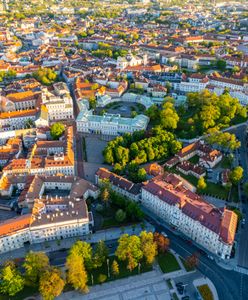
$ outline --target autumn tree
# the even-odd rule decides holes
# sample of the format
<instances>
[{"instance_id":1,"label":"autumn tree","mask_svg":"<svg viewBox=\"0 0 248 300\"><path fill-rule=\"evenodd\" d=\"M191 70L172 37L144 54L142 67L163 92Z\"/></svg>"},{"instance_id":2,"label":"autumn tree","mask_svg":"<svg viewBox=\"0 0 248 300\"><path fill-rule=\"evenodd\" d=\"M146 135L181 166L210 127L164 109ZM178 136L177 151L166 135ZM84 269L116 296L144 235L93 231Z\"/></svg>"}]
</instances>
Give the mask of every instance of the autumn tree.
<instances>
[{"instance_id":1,"label":"autumn tree","mask_svg":"<svg viewBox=\"0 0 248 300\"><path fill-rule=\"evenodd\" d=\"M136 267L137 267L139 262L142 258L143 257L143 253L141 249L141 242L139 237L134 235L132 236L127 235L129 234L123 234L119 239L118 241L118 245L117 249L115 253L119 260L123 261L127 261L129 271L130 270L131 271Z\"/></svg>"},{"instance_id":2,"label":"autumn tree","mask_svg":"<svg viewBox=\"0 0 248 300\"><path fill-rule=\"evenodd\" d=\"M117 261L115 260L113 260L111 268L112 273L114 276L118 276L119 274L119 265Z\"/></svg>"},{"instance_id":3,"label":"autumn tree","mask_svg":"<svg viewBox=\"0 0 248 300\"><path fill-rule=\"evenodd\" d=\"M82 241L77 241L77 242L73 244L69 251L69 255L75 256L80 256L83 260L85 264L86 268L92 268L92 248L90 244L86 242Z\"/></svg>"},{"instance_id":4,"label":"autumn tree","mask_svg":"<svg viewBox=\"0 0 248 300\"><path fill-rule=\"evenodd\" d=\"M27 282L34 285L38 283L41 275L49 266L49 259L47 255L43 252L34 252L30 251L26 256L24 261L23 266L25 270L25 278Z\"/></svg>"},{"instance_id":5,"label":"autumn tree","mask_svg":"<svg viewBox=\"0 0 248 300\"><path fill-rule=\"evenodd\" d=\"M192 269L196 267L197 267L197 266L199 263L199 258L197 254L193 254L189 256L188 256L185 261L185 262L188 267L188 268Z\"/></svg>"},{"instance_id":6,"label":"autumn tree","mask_svg":"<svg viewBox=\"0 0 248 300\"><path fill-rule=\"evenodd\" d=\"M197 188L199 191L204 191L202 190L206 189L207 185L203 176L202 176L198 179Z\"/></svg>"},{"instance_id":7,"label":"autumn tree","mask_svg":"<svg viewBox=\"0 0 248 300\"><path fill-rule=\"evenodd\" d=\"M236 185L240 182L243 177L243 168L239 166L235 167L230 173L229 178L232 183Z\"/></svg>"},{"instance_id":8,"label":"autumn tree","mask_svg":"<svg viewBox=\"0 0 248 300\"><path fill-rule=\"evenodd\" d=\"M100 196L103 202L105 207L106 207L109 200L110 194L109 196L109 191L107 187L103 187L101 191L101 196Z\"/></svg>"},{"instance_id":9,"label":"autumn tree","mask_svg":"<svg viewBox=\"0 0 248 300\"><path fill-rule=\"evenodd\" d=\"M87 283L88 277L87 279L87 274L85 269L84 262L83 258L77 254L69 254L66 260L67 276L67 282L72 285L74 289L79 290L83 292L87 292L88 290Z\"/></svg>"},{"instance_id":10,"label":"autumn tree","mask_svg":"<svg viewBox=\"0 0 248 300\"><path fill-rule=\"evenodd\" d=\"M57 268L51 267L53 268L50 268L41 274L39 285L39 290L44 300L52 300L56 297L58 297L62 292L65 285L65 281L62 277L62 275L61 271Z\"/></svg>"},{"instance_id":11,"label":"autumn tree","mask_svg":"<svg viewBox=\"0 0 248 300\"><path fill-rule=\"evenodd\" d=\"M161 253L166 253L164 252L168 251L170 243L170 240L163 235L157 232L155 232L153 236L154 240L157 245L158 251Z\"/></svg>"},{"instance_id":12,"label":"autumn tree","mask_svg":"<svg viewBox=\"0 0 248 300\"><path fill-rule=\"evenodd\" d=\"M0 275L0 293L5 295L12 296L16 295L19 292L24 288L24 279L16 268L15 264L12 262L8 262L2 269Z\"/></svg>"},{"instance_id":13,"label":"autumn tree","mask_svg":"<svg viewBox=\"0 0 248 300\"><path fill-rule=\"evenodd\" d=\"M151 232L142 231L140 234L141 246L141 248L143 252L143 256L145 257L147 264L152 264L157 254L157 245L153 238L153 233Z\"/></svg>"}]
</instances>

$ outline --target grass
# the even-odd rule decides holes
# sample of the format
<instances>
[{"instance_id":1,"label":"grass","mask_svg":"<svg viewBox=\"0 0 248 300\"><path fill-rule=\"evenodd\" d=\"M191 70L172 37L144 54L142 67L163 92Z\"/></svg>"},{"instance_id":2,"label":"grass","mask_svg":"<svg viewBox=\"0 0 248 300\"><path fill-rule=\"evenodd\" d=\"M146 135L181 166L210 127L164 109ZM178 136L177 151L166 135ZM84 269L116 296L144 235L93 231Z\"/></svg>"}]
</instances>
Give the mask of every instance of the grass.
<instances>
[{"instance_id":1,"label":"grass","mask_svg":"<svg viewBox=\"0 0 248 300\"><path fill-rule=\"evenodd\" d=\"M231 195L230 199L231 198L230 200L237 203L239 202L239 200L238 187L233 185L231 188Z\"/></svg>"},{"instance_id":2,"label":"grass","mask_svg":"<svg viewBox=\"0 0 248 300\"><path fill-rule=\"evenodd\" d=\"M167 279L166 282L169 288L169 289L173 289L172 282L171 284L171 279Z\"/></svg>"},{"instance_id":3,"label":"grass","mask_svg":"<svg viewBox=\"0 0 248 300\"><path fill-rule=\"evenodd\" d=\"M118 226L122 225L113 218L108 218L110 219L104 219L102 226L102 228L107 228L117 226Z\"/></svg>"},{"instance_id":4,"label":"grass","mask_svg":"<svg viewBox=\"0 0 248 300\"><path fill-rule=\"evenodd\" d=\"M198 164L199 160L199 156L197 155L194 156L188 160L193 164Z\"/></svg>"},{"instance_id":5,"label":"grass","mask_svg":"<svg viewBox=\"0 0 248 300\"><path fill-rule=\"evenodd\" d=\"M219 198L224 200L228 199L228 191L225 187L220 184L217 184L207 181L206 180L207 186L205 190L197 192L200 194L204 194ZM171 172L180 175L181 177L185 179L190 183L196 187L198 182L198 179L195 177L191 175L185 175L177 170L176 169L175 167L172 168L168 170Z\"/></svg>"},{"instance_id":6,"label":"grass","mask_svg":"<svg viewBox=\"0 0 248 300\"><path fill-rule=\"evenodd\" d=\"M179 299L176 293L174 293L172 294L173 300L179 300Z\"/></svg>"},{"instance_id":7,"label":"grass","mask_svg":"<svg viewBox=\"0 0 248 300\"><path fill-rule=\"evenodd\" d=\"M91 279L93 275L93 284L98 284L100 283L98 279L99 275L100 274L104 274L106 275L107 277L106 282L115 280L131 276L138 275L139 273L139 268L137 267L131 272L127 269L127 265L126 262L120 261L119 261L117 257L113 256L110 256L109 259L110 277L108 277L108 270L107 263L104 263L102 267L95 269L88 273L88 278L89 276L88 283L89 285L93 285ZM119 275L115 276L114 277L111 273L111 267L113 260L117 260L119 267ZM152 271L152 267L151 265L147 265L145 262L141 262L140 273L144 273L147 272Z\"/></svg>"},{"instance_id":8,"label":"grass","mask_svg":"<svg viewBox=\"0 0 248 300\"><path fill-rule=\"evenodd\" d=\"M157 258L158 262L159 265L163 273L169 273L175 271L180 270L180 267L175 257L171 252L168 252L164 254L159 254Z\"/></svg>"},{"instance_id":9,"label":"grass","mask_svg":"<svg viewBox=\"0 0 248 300\"><path fill-rule=\"evenodd\" d=\"M220 163L221 168L226 169L230 169L231 167L230 159L228 157L224 156Z\"/></svg>"},{"instance_id":10,"label":"grass","mask_svg":"<svg viewBox=\"0 0 248 300\"><path fill-rule=\"evenodd\" d=\"M227 189L221 185L220 184L216 184L211 182L207 182L207 186L205 190L202 193L215 197L220 198L225 200L228 199L228 193L229 193Z\"/></svg>"},{"instance_id":11,"label":"grass","mask_svg":"<svg viewBox=\"0 0 248 300\"><path fill-rule=\"evenodd\" d=\"M36 287L25 286L23 290L18 293L14 296L10 297L9 296L0 294L0 300L22 300L28 297L34 296L34 295L38 294L38 288Z\"/></svg>"},{"instance_id":12,"label":"grass","mask_svg":"<svg viewBox=\"0 0 248 300\"><path fill-rule=\"evenodd\" d=\"M207 284L199 286L197 288L203 300L214 300L214 298L212 292Z\"/></svg>"},{"instance_id":13,"label":"grass","mask_svg":"<svg viewBox=\"0 0 248 300\"><path fill-rule=\"evenodd\" d=\"M184 266L186 271L189 272L193 271L196 269L193 267L188 266L187 262L186 264L185 258L184 260L181 256L180 259L182 262Z\"/></svg>"}]
</instances>

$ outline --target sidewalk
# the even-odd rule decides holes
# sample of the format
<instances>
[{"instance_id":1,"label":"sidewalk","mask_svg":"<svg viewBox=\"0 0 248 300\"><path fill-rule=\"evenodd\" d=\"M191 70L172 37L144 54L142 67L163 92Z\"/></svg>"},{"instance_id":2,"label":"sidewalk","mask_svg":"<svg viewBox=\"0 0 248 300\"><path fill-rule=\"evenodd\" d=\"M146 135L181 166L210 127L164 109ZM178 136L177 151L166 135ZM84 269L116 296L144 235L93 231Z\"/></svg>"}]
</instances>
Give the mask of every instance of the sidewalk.
<instances>
[{"instance_id":1,"label":"sidewalk","mask_svg":"<svg viewBox=\"0 0 248 300\"><path fill-rule=\"evenodd\" d=\"M90 243L96 243L101 240L106 241L114 240L119 239L120 236L125 233L128 233L129 235L140 234L140 232L144 230L149 231L154 231L154 227L149 223L145 223L145 227L143 230L140 224L137 224L135 227L131 226L120 228L113 228L105 230L98 231L95 233L85 236L78 236L61 240L57 240L47 241L42 243L36 244L31 244L26 247L24 247L5 253L1 254L0 260L0 264L4 263L7 260L18 258L22 258L25 257L26 253L30 251L42 251L47 253L60 250L61 249L69 249L75 242L79 240L83 240Z\"/></svg>"}]
</instances>

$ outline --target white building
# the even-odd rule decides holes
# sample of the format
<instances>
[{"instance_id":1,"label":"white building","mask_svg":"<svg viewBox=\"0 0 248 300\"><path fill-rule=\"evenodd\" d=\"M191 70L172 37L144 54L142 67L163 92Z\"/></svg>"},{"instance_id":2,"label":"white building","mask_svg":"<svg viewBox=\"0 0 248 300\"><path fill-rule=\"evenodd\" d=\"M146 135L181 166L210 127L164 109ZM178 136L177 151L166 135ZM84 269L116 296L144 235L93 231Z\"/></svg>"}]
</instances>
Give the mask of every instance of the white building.
<instances>
[{"instance_id":1,"label":"white building","mask_svg":"<svg viewBox=\"0 0 248 300\"><path fill-rule=\"evenodd\" d=\"M29 207L31 213L15 218L0 223L0 254L23 247L25 243L38 243L46 241L63 239L75 236L81 236L86 235L92 232L92 227L94 223L92 214L87 210L86 199L90 196L96 198L100 191L93 185L85 180L76 177L60 176L19 176L17 180L12 176L8 176L7 180L9 183L8 188L18 185L18 188L22 190L18 200L20 200L21 207ZM70 191L68 196L62 197L51 197L42 195L47 191L56 189Z\"/></svg>"},{"instance_id":2,"label":"white building","mask_svg":"<svg viewBox=\"0 0 248 300\"><path fill-rule=\"evenodd\" d=\"M43 103L46 107L48 111L49 120L51 121L58 120L64 120L73 119L73 102L68 89L65 83L61 82L53 84L54 90L53 92L48 91L48 89L43 89L42 97L42 101Z\"/></svg>"},{"instance_id":3,"label":"white building","mask_svg":"<svg viewBox=\"0 0 248 300\"><path fill-rule=\"evenodd\" d=\"M144 206L155 214L160 218L164 220L186 235L192 240L211 252L223 259L229 259L234 241L237 224L237 215L233 212L224 208L219 209L206 202L195 193L187 191L180 181L171 177L164 180L160 178L151 181L146 185L142 187L141 201ZM168 176L175 175L169 174Z\"/></svg>"}]
</instances>

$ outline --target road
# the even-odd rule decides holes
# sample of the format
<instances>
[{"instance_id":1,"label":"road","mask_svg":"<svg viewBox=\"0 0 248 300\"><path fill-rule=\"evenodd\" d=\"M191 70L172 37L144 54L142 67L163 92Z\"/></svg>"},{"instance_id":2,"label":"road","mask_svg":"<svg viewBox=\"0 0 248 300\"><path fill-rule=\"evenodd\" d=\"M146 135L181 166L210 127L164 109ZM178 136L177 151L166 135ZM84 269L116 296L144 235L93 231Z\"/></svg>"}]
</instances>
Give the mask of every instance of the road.
<instances>
[{"instance_id":1,"label":"road","mask_svg":"<svg viewBox=\"0 0 248 300\"><path fill-rule=\"evenodd\" d=\"M247 127L248 126L244 125L242 126L237 128L230 131L230 132L235 134L240 141L241 142L241 146L237 151L235 157L236 155L236 165L241 165L244 171L243 176L243 182L244 182L248 181L248 165L247 142L247 136L246 131ZM247 268L248 270L248 238L247 240L248 234L248 221L244 226L240 228L240 233L238 253L238 264L240 267ZM248 212L248 207L247 198L244 193L242 189L239 189L240 197L241 195L242 202L240 202L240 209L243 213L243 217L247 219L246 216L246 212Z\"/></svg>"},{"instance_id":2,"label":"road","mask_svg":"<svg viewBox=\"0 0 248 300\"><path fill-rule=\"evenodd\" d=\"M248 299L248 276L234 271L230 271L223 269L214 262L203 255L200 255L199 260L199 264L198 268L201 273L206 276L212 281L216 288L219 296L219 300L244 300ZM157 232L165 231L167 233L171 243L171 248L184 258L192 254L198 252L199 254L199 250L195 245L190 244L172 231L169 231L167 226L164 226L157 222L153 222ZM51 264L59 266L64 264L67 254L67 250L63 250L50 253L49 254ZM114 240L106 242L107 245L112 244L109 249L112 254L115 252L117 245L117 240Z\"/></svg>"}]
</instances>

